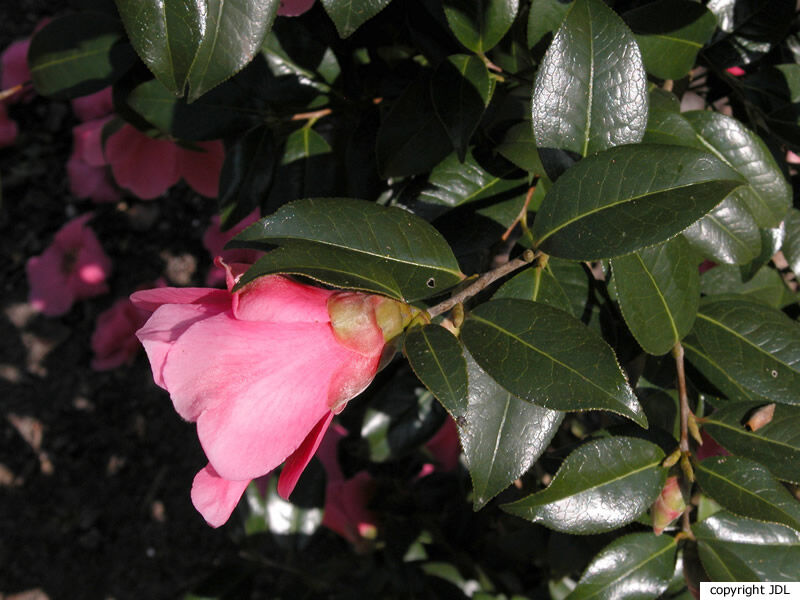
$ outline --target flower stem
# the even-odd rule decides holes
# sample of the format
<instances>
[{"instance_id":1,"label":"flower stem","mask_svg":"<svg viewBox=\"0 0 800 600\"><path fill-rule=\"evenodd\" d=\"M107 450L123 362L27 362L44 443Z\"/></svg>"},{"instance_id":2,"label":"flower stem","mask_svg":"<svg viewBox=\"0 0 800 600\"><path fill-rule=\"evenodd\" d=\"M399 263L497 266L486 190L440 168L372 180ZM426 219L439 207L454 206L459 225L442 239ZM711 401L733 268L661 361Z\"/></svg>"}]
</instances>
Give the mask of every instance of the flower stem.
<instances>
[{"instance_id":1,"label":"flower stem","mask_svg":"<svg viewBox=\"0 0 800 600\"><path fill-rule=\"evenodd\" d=\"M471 284L460 292L448 299L428 309L427 314L432 318L448 311L477 294L498 279L516 270L528 265L541 256L542 252L534 252L528 248L521 256L510 261L492 270L485 273L479 277Z\"/></svg>"},{"instance_id":2,"label":"flower stem","mask_svg":"<svg viewBox=\"0 0 800 600\"><path fill-rule=\"evenodd\" d=\"M694 482L694 475L689 458L690 451L689 442L689 421L691 412L688 401L684 364L684 350L680 342L677 342L671 351L675 360L677 373L680 414L680 436L679 447L681 454L681 467L688 480Z\"/></svg>"}]
</instances>

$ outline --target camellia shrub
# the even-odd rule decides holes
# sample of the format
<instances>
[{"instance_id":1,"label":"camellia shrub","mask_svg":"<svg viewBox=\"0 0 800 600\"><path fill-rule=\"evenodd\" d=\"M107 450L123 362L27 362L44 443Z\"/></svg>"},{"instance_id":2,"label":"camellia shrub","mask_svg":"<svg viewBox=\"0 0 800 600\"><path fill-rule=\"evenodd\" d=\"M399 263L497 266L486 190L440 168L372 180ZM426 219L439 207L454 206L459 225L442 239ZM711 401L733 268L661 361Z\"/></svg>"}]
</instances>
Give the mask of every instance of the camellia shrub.
<instances>
[{"instance_id":1,"label":"camellia shrub","mask_svg":"<svg viewBox=\"0 0 800 600\"><path fill-rule=\"evenodd\" d=\"M126 195L156 202L180 179L218 205L219 218L205 243L217 259L206 288L148 286L108 314L95 340L99 369L132 361L131 344L115 344L113 331L139 332L157 384L167 390L180 417L195 423L207 459L186 496L211 526L224 526L243 548L238 562L222 565L186 598L276 598L686 598L704 581L791 581L800 579L800 312L795 274L800 272L800 217L791 187L800 159L800 36L794 0L318 0L85 0L43 25L31 38L26 60L33 92L59 101L72 100L80 119L70 171L72 193L102 204ZM34 300L46 315L64 314L74 301L102 292L109 267L86 216L67 224L48 251L28 264ZM35 274L50 270L73 290L50 301L49 285ZM23 81L4 99L21 102L31 86Z\"/></svg>"}]
</instances>

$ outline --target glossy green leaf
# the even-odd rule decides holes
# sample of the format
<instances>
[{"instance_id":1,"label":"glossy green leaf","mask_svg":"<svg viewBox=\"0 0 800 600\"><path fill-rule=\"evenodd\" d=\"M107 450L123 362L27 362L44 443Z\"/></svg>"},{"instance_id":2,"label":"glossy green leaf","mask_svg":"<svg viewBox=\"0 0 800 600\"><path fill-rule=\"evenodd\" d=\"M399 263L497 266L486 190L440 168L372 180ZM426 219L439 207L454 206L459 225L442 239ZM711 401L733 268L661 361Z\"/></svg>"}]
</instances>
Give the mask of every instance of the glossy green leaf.
<instances>
[{"instance_id":1,"label":"glossy green leaf","mask_svg":"<svg viewBox=\"0 0 800 600\"><path fill-rule=\"evenodd\" d=\"M236 237L231 246L262 248L279 244L279 249L265 255L243 276L240 285L266 274L282 272L303 274L334 286L367 290L407 301L412 301L436 295L458 283L463 277L450 248L438 232L426 222L406 211L357 200L324 198L300 200L286 205L270 216L251 226Z\"/></svg>"},{"instance_id":2,"label":"glossy green leaf","mask_svg":"<svg viewBox=\"0 0 800 600\"><path fill-rule=\"evenodd\" d=\"M660 0L624 14L625 21L633 31L642 54L642 58L647 72L661 79L679 79L687 75L694 65L698 52L709 39L718 25L713 14L703 6L689 0Z\"/></svg>"},{"instance_id":3,"label":"glossy green leaf","mask_svg":"<svg viewBox=\"0 0 800 600\"><path fill-rule=\"evenodd\" d=\"M737 403L726 404L705 419L703 427L715 440L732 453L756 460L765 466L779 479L800 484L800 407L781 405L775 405L775 411L770 422L754 431L744 425L752 412L761 405L756 403Z\"/></svg>"},{"instance_id":4,"label":"glossy green leaf","mask_svg":"<svg viewBox=\"0 0 800 600\"><path fill-rule=\"evenodd\" d=\"M353 34L358 28L390 4L391 0L321 0L323 6L336 27L338 33L341 38L346 38Z\"/></svg>"},{"instance_id":5,"label":"glossy green leaf","mask_svg":"<svg viewBox=\"0 0 800 600\"><path fill-rule=\"evenodd\" d=\"M384 177L400 177L422 173L431 169L451 152L451 145L447 133L436 114L430 92L428 78L422 77L411 84L395 102L383 121L378 132L376 144L376 153L379 170Z\"/></svg>"},{"instance_id":6,"label":"glossy green leaf","mask_svg":"<svg viewBox=\"0 0 800 600\"><path fill-rule=\"evenodd\" d=\"M494 299L513 298L541 302L566 311L579 318L582 316L589 297L589 287L587 275L579 263L550 258L544 269L526 269L517 274L500 287L493 297Z\"/></svg>"},{"instance_id":7,"label":"glossy green leaf","mask_svg":"<svg viewBox=\"0 0 800 600\"><path fill-rule=\"evenodd\" d=\"M800 325L779 311L759 303L740 298L722 299L712 297L701 303L692 335L711 360L722 368L728 377L742 387L775 402L790 404L800 404Z\"/></svg>"},{"instance_id":8,"label":"glossy green leaf","mask_svg":"<svg viewBox=\"0 0 800 600\"><path fill-rule=\"evenodd\" d=\"M646 352L656 355L666 354L689 332L695 319L699 298L699 275L694 254L686 241L679 236L665 243L611 260L618 299L623 316L635 338Z\"/></svg>"},{"instance_id":9,"label":"glossy green leaf","mask_svg":"<svg viewBox=\"0 0 800 600\"><path fill-rule=\"evenodd\" d=\"M204 15L204 31L189 71L186 82L188 86L188 101L192 102L239 71L250 62L259 51L264 38L270 29L280 3L279 0L207 0L207 6Z\"/></svg>"},{"instance_id":10,"label":"glossy green leaf","mask_svg":"<svg viewBox=\"0 0 800 600\"><path fill-rule=\"evenodd\" d=\"M462 447L473 484L473 509L478 510L527 471L545 450L555 434L564 417L562 412L547 409L523 400L511 394L500 386L467 354L466 356L469 387L467 410L461 416L455 415Z\"/></svg>"},{"instance_id":11,"label":"glossy green leaf","mask_svg":"<svg viewBox=\"0 0 800 600\"><path fill-rule=\"evenodd\" d=\"M620 256L669 239L710 211L743 182L738 174L714 156L694 149L668 145L646 145L641 144L614 148L582 160L562 175L548 192L534 222L533 233L537 246L546 253L559 257L577 260L591 260Z\"/></svg>"},{"instance_id":12,"label":"glossy green leaf","mask_svg":"<svg viewBox=\"0 0 800 600\"><path fill-rule=\"evenodd\" d=\"M749 263L740 267L744 282L754 277L762 267L769 263L772 258L782 247L786 234L785 223L783 223L773 228L761 228L759 231L761 239L761 252Z\"/></svg>"},{"instance_id":13,"label":"glossy green leaf","mask_svg":"<svg viewBox=\"0 0 800 600\"><path fill-rule=\"evenodd\" d=\"M499 153L515 165L535 175L543 176L545 172L539 156L530 122L524 121L509 128L502 141L496 148Z\"/></svg>"},{"instance_id":14,"label":"glossy green leaf","mask_svg":"<svg viewBox=\"0 0 800 600\"><path fill-rule=\"evenodd\" d=\"M782 221L791 204L791 190L774 159L762 140L735 119L716 112L706 111L692 111L683 114L696 131L698 138L709 151L745 178L748 184L736 192L752 214L759 227L775 227Z\"/></svg>"},{"instance_id":15,"label":"glossy green leaf","mask_svg":"<svg viewBox=\"0 0 800 600\"><path fill-rule=\"evenodd\" d=\"M640 142L645 132L648 108L647 82L639 50L631 32L618 16L600 0L575 0L546 53L535 80L532 104L532 120L535 136L540 147L555 148L572 151L584 156L619 145Z\"/></svg>"},{"instance_id":16,"label":"glossy green leaf","mask_svg":"<svg viewBox=\"0 0 800 600\"><path fill-rule=\"evenodd\" d=\"M720 511L691 527L696 538L701 561L709 577L715 581L770 582L795 580L800 557L800 533L785 526L773 523L767 523L737 516L726 511Z\"/></svg>"},{"instance_id":17,"label":"glossy green leaf","mask_svg":"<svg viewBox=\"0 0 800 600\"><path fill-rule=\"evenodd\" d=\"M547 488L515 502L501 506L505 511L555 530L576 534L587 534L613 530L631 522L646 511L659 494L666 479L666 470L660 466L665 454L658 446L642 439L623 437L608 437L587 442L568 455Z\"/></svg>"},{"instance_id":18,"label":"glossy green leaf","mask_svg":"<svg viewBox=\"0 0 800 600\"><path fill-rule=\"evenodd\" d=\"M651 106L645 134L642 141L645 143L666 144L694 147L701 150L705 149L697 138L694 130L687 120L679 113L673 110Z\"/></svg>"},{"instance_id":19,"label":"glossy green leaf","mask_svg":"<svg viewBox=\"0 0 800 600\"><path fill-rule=\"evenodd\" d=\"M28 63L31 79L37 92L42 95L63 99L87 95L96 92L117 80L135 63L136 57L130 45L126 43L123 28L118 20L102 13L88 12L69 15L55 19L33 35L28 53Z\"/></svg>"},{"instance_id":20,"label":"glossy green leaf","mask_svg":"<svg viewBox=\"0 0 800 600\"><path fill-rule=\"evenodd\" d=\"M739 193L740 188L729 195L723 202L704 217L683 231L683 236L705 257L716 262L726 264L745 264L757 257L761 250L761 234L756 222Z\"/></svg>"},{"instance_id":21,"label":"glossy green leaf","mask_svg":"<svg viewBox=\"0 0 800 600\"><path fill-rule=\"evenodd\" d=\"M789 289L778 271L769 267L762 267L751 280L743 281L741 269L735 266L720 265L704 273L700 279L700 292L707 296L723 294L739 294L749 299L763 303L774 308L781 308L798 300L796 295Z\"/></svg>"},{"instance_id":22,"label":"glossy green leaf","mask_svg":"<svg viewBox=\"0 0 800 600\"><path fill-rule=\"evenodd\" d=\"M548 34L556 31L561 24L570 8L571 1L553 0L532 0L528 16L527 31L527 38L528 46L532 48Z\"/></svg>"},{"instance_id":23,"label":"glossy green leaf","mask_svg":"<svg viewBox=\"0 0 800 600\"><path fill-rule=\"evenodd\" d=\"M438 66L431 80L431 93L435 111L446 131L460 160L464 160L470 140L479 123L492 95L493 84L489 77L488 69L482 60L475 56L457 54L450 56Z\"/></svg>"},{"instance_id":24,"label":"glossy green leaf","mask_svg":"<svg viewBox=\"0 0 800 600\"><path fill-rule=\"evenodd\" d=\"M202 0L116 0L117 7L131 42L142 60L168 91L177 96L183 95L189 72L206 28L206 2Z\"/></svg>"},{"instance_id":25,"label":"glossy green leaf","mask_svg":"<svg viewBox=\"0 0 800 600\"><path fill-rule=\"evenodd\" d=\"M513 299L498 299L480 305L469 314L461 333L462 340L479 365L507 390L525 400L556 410L578 410L601 409L619 413L645 427L646 418L616 360L614 353L601 337L570 314L542 303Z\"/></svg>"},{"instance_id":26,"label":"glossy green leaf","mask_svg":"<svg viewBox=\"0 0 800 600\"><path fill-rule=\"evenodd\" d=\"M785 240L782 246L783 253L792 271L796 274L800 273L800 210L792 208L787 215L785 222Z\"/></svg>"},{"instance_id":27,"label":"glossy green leaf","mask_svg":"<svg viewBox=\"0 0 800 600\"><path fill-rule=\"evenodd\" d=\"M424 202L454 208L466 203L511 193L524 194L528 187L526 178L508 177L515 174L513 169L492 173L483 168L469 152L463 161L454 154L450 155L432 170L428 179L428 184L420 192L418 198Z\"/></svg>"},{"instance_id":28,"label":"glossy green leaf","mask_svg":"<svg viewBox=\"0 0 800 600\"><path fill-rule=\"evenodd\" d=\"M310 127L303 127L292 132L285 141L282 158L276 169L266 204L269 211L281 206L287 202L303 198L330 196L335 193L337 164L333 159L332 148L320 134Z\"/></svg>"},{"instance_id":29,"label":"glossy green leaf","mask_svg":"<svg viewBox=\"0 0 800 600\"><path fill-rule=\"evenodd\" d=\"M219 198L222 230L230 228L244 218L260 205L260 201L264 196L271 182L276 155L274 139L270 128L262 126L249 131L226 150L224 162L220 173Z\"/></svg>"},{"instance_id":30,"label":"glossy green leaf","mask_svg":"<svg viewBox=\"0 0 800 600\"><path fill-rule=\"evenodd\" d=\"M516 16L519 6L519 0L444 0L444 10L446 18L451 30L459 41L468 49L477 54L485 53L497 44L510 28Z\"/></svg>"},{"instance_id":31,"label":"glossy green leaf","mask_svg":"<svg viewBox=\"0 0 800 600\"><path fill-rule=\"evenodd\" d=\"M405 336L403 351L416 375L434 395L450 414L455 417L464 414L467 409L467 366L463 356L461 345L454 335L439 325L428 325L411 329Z\"/></svg>"},{"instance_id":32,"label":"glossy green leaf","mask_svg":"<svg viewBox=\"0 0 800 600\"><path fill-rule=\"evenodd\" d=\"M713 456L695 465L695 472L698 483L704 492L726 509L738 515L772 523L779 523L800 531L800 502L791 495L769 472L765 467L755 461L737 456Z\"/></svg>"},{"instance_id":33,"label":"glossy green leaf","mask_svg":"<svg viewBox=\"0 0 800 600\"><path fill-rule=\"evenodd\" d=\"M675 539L669 536L655 536L650 533L633 533L618 538L601 551L592 561L582 575L575 589L567 596L567 600L582 600L586 599L609 600L622 598L631 599L647 599L659 597L667 589L675 569L677 546Z\"/></svg>"}]
</instances>

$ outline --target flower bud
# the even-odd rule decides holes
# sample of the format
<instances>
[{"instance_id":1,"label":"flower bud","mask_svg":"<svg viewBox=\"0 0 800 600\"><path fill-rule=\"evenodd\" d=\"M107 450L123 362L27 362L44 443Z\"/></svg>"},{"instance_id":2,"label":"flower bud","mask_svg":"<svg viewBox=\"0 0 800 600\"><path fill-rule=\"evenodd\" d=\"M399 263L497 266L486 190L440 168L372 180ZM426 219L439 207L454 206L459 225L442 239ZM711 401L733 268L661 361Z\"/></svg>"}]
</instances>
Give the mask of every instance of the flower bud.
<instances>
[{"instance_id":1,"label":"flower bud","mask_svg":"<svg viewBox=\"0 0 800 600\"><path fill-rule=\"evenodd\" d=\"M399 335L417 311L409 305L383 297L355 292L340 292L332 295L327 304L333 330L338 341L350 349L363 354L370 354L376 346L382 346L387 341Z\"/></svg>"},{"instance_id":2,"label":"flower bud","mask_svg":"<svg viewBox=\"0 0 800 600\"><path fill-rule=\"evenodd\" d=\"M670 476L667 480L658 498L654 504L651 510L653 525L653 530L656 535L661 535L664 529L674 521L682 514L686 507L680 487L677 476Z\"/></svg>"}]
</instances>

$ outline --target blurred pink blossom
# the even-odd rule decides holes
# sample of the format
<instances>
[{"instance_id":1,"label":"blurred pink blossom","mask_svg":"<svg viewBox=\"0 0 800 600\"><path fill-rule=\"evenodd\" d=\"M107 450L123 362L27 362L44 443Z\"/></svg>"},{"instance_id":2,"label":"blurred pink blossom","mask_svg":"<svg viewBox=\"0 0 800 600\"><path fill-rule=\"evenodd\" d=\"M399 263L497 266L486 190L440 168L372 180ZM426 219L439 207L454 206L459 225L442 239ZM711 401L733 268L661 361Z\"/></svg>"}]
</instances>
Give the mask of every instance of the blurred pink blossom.
<instances>
[{"instance_id":1,"label":"blurred pink blossom","mask_svg":"<svg viewBox=\"0 0 800 600\"><path fill-rule=\"evenodd\" d=\"M57 316L67 313L74 302L107 292L107 286L105 282L111 271L111 261L105 253L92 230L86 224L92 215L88 213L70 221L57 232L51 245L39 256L31 257L25 265L30 288L30 301L34 308L49 316Z\"/></svg>"},{"instance_id":2,"label":"blurred pink blossom","mask_svg":"<svg viewBox=\"0 0 800 600\"><path fill-rule=\"evenodd\" d=\"M13 145L16 140L18 129L16 122L8 116L6 106L0 101L0 148L7 147Z\"/></svg>"},{"instance_id":3,"label":"blurred pink blossom","mask_svg":"<svg viewBox=\"0 0 800 600\"><path fill-rule=\"evenodd\" d=\"M82 121L89 121L110 115L113 111L112 88L109 86L95 93L89 95L76 98L71 101L73 110L77 117Z\"/></svg>"},{"instance_id":4,"label":"blurred pink blossom","mask_svg":"<svg viewBox=\"0 0 800 600\"><path fill-rule=\"evenodd\" d=\"M280 4L277 13L280 16L286 16L293 17L301 15L310 9L314 5L314 0L280 0Z\"/></svg>"},{"instance_id":5,"label":"blurred pink blossom","mask_svg":"<svg viewBox=\"0 0 800 600\"><path fill-rule=\"evenodd\" d=\"M17 86L21 86L32 79L27 62L27 54L30 43L30 39L16 41L9 45L5 50L0 57L0 67L1 71L0 86L1 90L8 90ZM21 88L20 91L9 97L6 101L14 102L27 99L33 96L32 91L24 92Z\"/></svg>"},{"instance_id":6,"label":"blurred pink blossom","mask_svg":"<svg viewBox=\"0 0 800 600\"><path fill-rule=\"evenodd\" d=\"M442 426L438 431L425 445L426 449L431 453L438 468L445 471L453 471L458 465L461 452L457 427L455 422L449 415Z\"/></svg>"},{"instance_id":7,"label":"blurred pink blossom","mask_svg":"<svg viewBox=\"0 0 800 600\"><path fill-rule=\"evenodd\" d=\"M225 232L221 231L219 215L214 215L209 226L205 232L202 241L212 258L220 256L225 263L253 263L265 253L261 251L249 249L224 249L225 244L235 236L260 218L260 210L256 209L233 227ZM213 287L219 287L225 283L225 270L216 264L209 269L206 279L206 285Z\"/></svg>"},{"instance_id":8,"label":"blurred pink blossom","mask_svg":"<svg viewBox=\"0 0 800 600\"><path fill-rule=\"evenodd\" d=\"M224 147L221 141L197 142L198 151L186 149L167 139L154 139L141 132L129 124L125 124L117 131L107 138L105 150L105 155L111 167L114 178L119 185L142 199L153 199L164 193L183 176L189 186L202 195L209 197L216 197L218 189L219 177L224 157Z\"/></svg>"},{"instance_id":9,"label":"blurred pink blossom","mask_svg":"<svg viewBox=\"0 0 800 600\"><path fill-rule=\"evenodd\" d=\"M735 77L740 77L746 74L746 73L743 68L742 68L738 66L734 66L727 69L726 70L729 74Z\"/></svg>"},{"instance_id":10,"label":"blurred pink blossom","mask_svg":"<svg viewBox=\"0 0 800 600\"><path fill-rule=\"evenodd\" d=\"M377 320L376 308L392 300L354 292L337 292L301 284L279 275L260 277L233 293L229 292L248 265L226 265L228 290L201 288L165 288L136 292L130 297L135 305L153 314L138 333L150 360L155 382L169 392L177 412L187 420L196 422L198 437L210 463L194 477L191 500L209 524L216 527L225 523L251 480L263 476L285 461L278 485L279 495L287 498L320 443L334 415L367 386L377 371L384 346L384 333Z\"/></svg>"},{"instance_id":11,"label":"blurred pink blossom","mask_svg":"<svg viewBox=\"0 0 800 600\"><path fill-rule=\"evenodd\" d=\"M731 454L720 445L704 430L701 433L701 437L703 441L703 444L698 446L694 453L695 458L699 461L701 461L708 457L721 455L722 457Z\"/></svg>"},{"instance_id":12,"label":"blurred pink blossom","mask_svg":"<svg viewBox=\"0 0 800 600\"><path fill-rule=\"evenodd\" d=\"M104 125L109 121L110 117L87 121L73 128L73 151L67 163L67 171L69 179L71 193L78 198L89 198L98 203L119 201L120 195L109 178L107 165L102 148L102 133Z\"/></svg>"},{"instance_id":13,"label":"blurred pink blossom","mask_svg":"<svg viewBox=\"0 0 800 600\"><path fill-rule=\"evenodd\" d=\"M135 307L128 297L118 299L111 307L99 315L91 339L91 347L94 354L90 365L93 369L99 371L109 370L123 365L132 363L140 347L140 343L135 333L145 322L149 316L147 312Z\"/></svg>"},{"instance_id":14,"label":"blurred pink blossom","mask_svg":"<svg viewBox=\"0 0 800 600\"><path fill-rule=\"evenodd\" d=\"M344 476L338 463L338 442L346 436L346 430L335 423L322 440L317 455L325 468L327 479L323 522L322 524L351 542L358 549L365 550L370 541L377 536L377 516L367 508L375 489L375 480L365 471L360 471L347 480Z\"/></svg>"}]
</instances>

